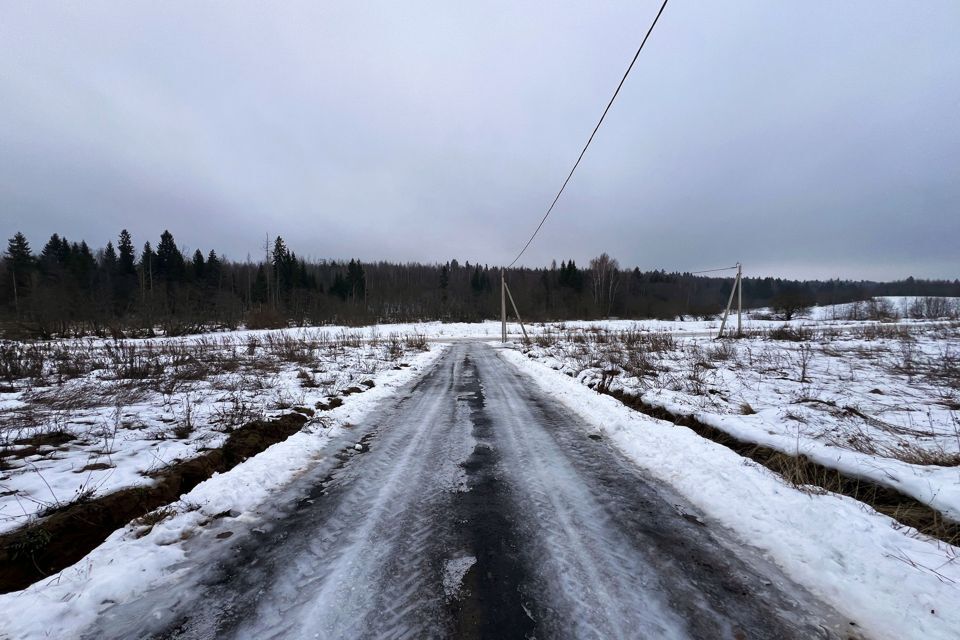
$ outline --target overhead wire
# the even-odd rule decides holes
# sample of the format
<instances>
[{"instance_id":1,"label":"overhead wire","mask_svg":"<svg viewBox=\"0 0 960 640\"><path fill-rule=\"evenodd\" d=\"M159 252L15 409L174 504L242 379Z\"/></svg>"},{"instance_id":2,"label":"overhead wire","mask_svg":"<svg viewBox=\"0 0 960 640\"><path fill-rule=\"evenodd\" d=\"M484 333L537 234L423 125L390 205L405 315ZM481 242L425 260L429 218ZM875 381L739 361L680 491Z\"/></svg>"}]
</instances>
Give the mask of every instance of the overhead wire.
<instances>
[{"instance_id":1,"label":"overhead wire","mask_svg":"<svg viewBox=\"0 0 960 640\"><path fill-rule=\"evenodd\" d=\"M697 271L690 272L689 271L690 275L694 275L708 273L723 271L727 271L737 269L740 265L735 265L731 267L729 267L712 269Z\"/></svg>"},{"instance_id":2,"label":"overhead wire","mask_svg":"<svg viewBox=\"0 0 960 640\"><path fill-rule=\"evenodd\" d=\"M519 253L507 267L512 267L526 251L542 227L556 205L584 156L593 139L604 120L619 92L622 87L665 8L669 0L664 0L661 6L619 83L591 134L553 201L533 233Z\"/></svg>"}]
</instances>

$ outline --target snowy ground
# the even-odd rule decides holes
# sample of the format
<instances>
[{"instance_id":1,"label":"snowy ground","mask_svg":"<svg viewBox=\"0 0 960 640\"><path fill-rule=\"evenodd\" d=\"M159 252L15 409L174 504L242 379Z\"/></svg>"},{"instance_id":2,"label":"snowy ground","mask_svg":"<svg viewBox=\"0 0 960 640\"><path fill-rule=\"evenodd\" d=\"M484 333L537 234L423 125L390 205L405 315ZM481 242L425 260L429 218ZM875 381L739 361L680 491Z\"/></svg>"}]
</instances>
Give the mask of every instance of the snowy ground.
<instances>
[{"instance_id":1,"label":"snowy ground","mask_svg":"<svg viewBox=\"0 0 960 640\"><path fill-rule=\"evenodd\" d=\"M10 375L0 395L0 532L15 528L43 514L75 501L150 482L149 474L177 461L189 459L202 450L219 447L233 429L257 418L276 416L296 408L317 413L312 422L321 426L327 419L324 409L334 398L341 400L375 386L383 372L406 365L428 345L421 334L365 334L365 341L351 334L307 330L292 332L221 334L180 338L123 341L81 340L0 346L9 371L18 366L21 376Z\"/></svg>"},{"instance_id":2,"label":"snowy ground","mask_svg":"<svg viewBox=\"0 0 960 640\"><path fill-rule=\"evenodd\" d=\"M410 367L384 369L377 378L377 386L362 394L350 396L344 404L327 412L325 426L310 426L242 463L227 473L214 475L165 510L162 518L151 526L133 523L117 531L80 562L49 579L37 583L25 590L0 596L0 638L77 638L83 628L94 621L103 606L135 600L147 589L189 575L203 563L196 557L188 557L187 548L194 539L222 524L221 514L229 513L231 522L251 526L260 521L259 512L273 504L296 479L308 473L322 473L336 462L336 455L346 447L352 449L358 438L353 428L400 388L416 378L445 351L441 347L410 355Z\"/></svg>"},{"instance_id":3,"label":"snowy ground","mask_svg":"<svg viewBox=\"0 0 960 640\"><path fill-rule=\"evenodd\" d=\"M583 430L606 438L643 470L679 491L712 524L726 527L875 638L955 638L960 619L960 549L918 535L851 498L802 492L767 470L685 429L647 417L589 389L587 385L610 385L750 440L886 483L949 514L960 514L958 367L960 331L956 322L917 320L895 324L847 319L849 312L821 308L796 321L748 320L749 338L717 343L706 338L720 322L573 322L527 327L535 341L528 354L503 352L525 381L581 417ZM423 352L424 342L499 339L499 323L472 325L425 323L357 329L338 328L244 331L183 338L126 341L86 340L16 346L44 348L40 370L0 381L0 447L9 450L0 467L0 530L13 528L44 510L93 489L100 493L146 480L141 473L222 442L227 430L256 415L272 415L342 397L345 401L287 440L196 487L151 528L131 523L76 565L21 592L0 596L0 638L73 637L108 605L133 601L147 588L190 573L189 541L223 525L215 516L229 511L236 525L255 527L262 510L305 473L322 473L337 451L357 441L353 427L432 365L447 349L442 344ZM453 557L443 578L456 583L473 555ZM76 438L68 441L24 442L40 434L65 432ZM342 392L370 379L375 387L344 398ZM787 324L794 335L780 332L778 340L766 334Z\"/></svg>"},{"instance_id":4,"label":"snowy ground","mask_svg":"<svg viewBox=\"0 0 960 640\"><path fill-rule=\"evenodd\" d=\"M688 430L629 409L613 398L590 391L586 386L519 352L504 354L538 387L580 415L646 471L679 491L706 514L708 524L717 523L734 531L743 543L759 549L787 574L850 617L868 638L899 640L906 638L956 639L960 623L960 610L954 604L960 600L960 549L913 533L859 502L843 496L801 492L770 471Z\"/></svg>"},{"instance_id":5,"label":"snowy ground","mask_svg":"<svg viewBox=\"0 0 960 640\"><path fill-rule=\"evenodd\" d=\"M423 376L391 399L387 383L373 389L381 407L349 419L355 426L341 429L369 446L365 453L344 456L328 434L301 432L229 472L201 484L174 507L176 512L141 537L134 526L116 534L85 560L58 578L0 598L0 635L108 638L153 637L204 638L367 638L400 637L689 638L744 637L773 640L848 637L849 622L711 522L668 487L647 477L558 400L554 387L542 391L505 359L514 354L471 342L448 347ZM596 394L544 369L588 397ZM282 487L300 472L289 490Z\"/></svg>"},{"instance_id":6,"label":"snowy ground","mask_svg":"<svg viewBox=\"0 0 960 640\"><path fill-rule=\"evenodd\" d=\"M676 415L690 415L741 440L761 444L791 455L801 454L823 465L892 487L938 509L952 519L960 521L960 325L920 324L887 328L865 325L840 330L797 327L733 341L588 328L540 335L527 355L592 387L641 396L646 404L664 408Z\"/></svg>"}]
</instances>

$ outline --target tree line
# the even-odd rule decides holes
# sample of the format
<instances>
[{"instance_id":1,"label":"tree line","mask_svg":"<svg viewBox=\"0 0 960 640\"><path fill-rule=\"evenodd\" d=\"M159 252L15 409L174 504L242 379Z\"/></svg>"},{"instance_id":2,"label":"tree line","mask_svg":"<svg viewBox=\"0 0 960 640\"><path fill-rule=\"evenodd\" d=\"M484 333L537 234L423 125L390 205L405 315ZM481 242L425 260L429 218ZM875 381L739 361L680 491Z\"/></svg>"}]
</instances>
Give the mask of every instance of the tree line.
<instances>
[{"instance_id":1,"label":"tree line","mask_svg":"<svg viewBox=\"0 0 960 640\"><path fill-rule=\"evenodd\" d=\"M327 260L308 261L298 256L277 236L261 260L233 261L212 250L185 255L169 231L164 231L155 246L148 241L137 251L130 233L123 229L116 239L97 249L54 233L37 253L22 232L10 238L0 266L0 332L7 337L100 336L149 336L158 331L172 335L216 329L280 327L292 325L359 324L432 320L471 322L500 317L499 268L454 259L442 264L372 262ZM707 318L723 311L733 278L621 268L617 261L604 253L583 266L570 259L544 268L511 268L504 275L526 321L612 318ZM833 304L865 299L877 295L960 296L960 282L912 279L887 283L843 281L798 281L767 277L743 279L743 300L746 307L772 306L787 318L812 304Z\"/></svg>"}]
</instances>

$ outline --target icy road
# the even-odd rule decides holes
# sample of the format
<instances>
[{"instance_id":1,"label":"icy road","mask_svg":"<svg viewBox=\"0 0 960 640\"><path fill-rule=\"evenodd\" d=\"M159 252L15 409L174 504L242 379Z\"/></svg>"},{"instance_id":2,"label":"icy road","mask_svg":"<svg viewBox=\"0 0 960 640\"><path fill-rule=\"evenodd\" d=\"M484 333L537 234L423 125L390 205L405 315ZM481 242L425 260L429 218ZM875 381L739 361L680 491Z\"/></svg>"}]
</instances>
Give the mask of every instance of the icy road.
<instances>
[{"instance_id":1,"label":"icy road","mask_svg":"<svg viewBox=\"0 0 960 640\"><path fill-rule=\"evenodd\" d=\"M220 541L219 554L191 570L192 585L161 590L103 613L88 637L233 638L801 638L848 637L835 614L725 532L704 521L669 488L645 477L612 447L547 397L530 389L521 374L485 343L456 343L420 379L356 430L367 434L357 452L342 455L338 466L304 478L267 523Z\"/></svg>"}]
</instances>

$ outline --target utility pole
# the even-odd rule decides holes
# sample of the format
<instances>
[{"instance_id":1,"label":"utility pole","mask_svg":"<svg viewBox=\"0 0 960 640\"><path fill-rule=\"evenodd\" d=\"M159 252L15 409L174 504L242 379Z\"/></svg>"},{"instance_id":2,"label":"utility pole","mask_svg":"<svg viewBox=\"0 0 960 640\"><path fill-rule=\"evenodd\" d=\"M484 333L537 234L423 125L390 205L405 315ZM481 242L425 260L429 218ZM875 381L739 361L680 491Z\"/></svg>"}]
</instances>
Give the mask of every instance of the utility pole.
<instances>
[{"instance_id":1,"label":"utility pole","mask_svg":"<svg viewBox=\"0 0 960 640\"><path fill-rule=\"evenodd\" d=\"M502 343L507 343L506 311L506 285L505 281L504 270L501 268L501 315Z\"/></svg>"},{"instance_id":2,"label":"utility pole","mask_svg":"<svg viewBox=\"0 0 960 640\"><path fill-rule=\"evenodd\" d=\"M727 305L723 316L718 334L717 339L721 338L732 306L734 295L738 293L738 328L737 333L738 337L742 335L742 294L741 287L742 265L738 262L736 266L737 272Z\"/></svg>"},{"instance_id":3,"label":"utility pole","mask_svg":"<svg viewBox=\"0 0 960 640\"><path fill-rule=\"evenodd\" d=\"M737 332L737 338L742 337L742 266L738 261L737 266L736 286L738 294Z\"/></svg>"},{"instance_id":4,"label":"utility pole","mask_svg":"<svg viewBox=\"0 0 960 640\"><path fill-rule=\"evenodd\" d=\"M510 301L512 307L522 330L524 338L525 343L529 343L529 338L527 333L523 322L509 288L504 279L503 283L503 287Z\"/></svg>"},{"instance_id":5,"label":"utility pole","mask_svg":"<svg viewBox=\"0 0 960 640\"><path fill-rule=\"evenodd\" d=\"M11 264L11 272L13 288L13 294L15 306L15 311L18 318L19 318L19 306L16 274L15 265Z\"/></svg>"}]
</instances>

